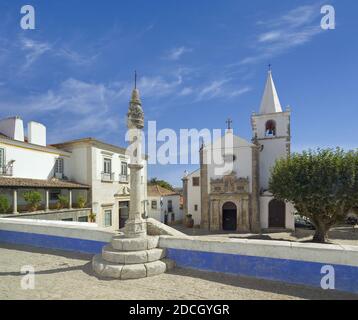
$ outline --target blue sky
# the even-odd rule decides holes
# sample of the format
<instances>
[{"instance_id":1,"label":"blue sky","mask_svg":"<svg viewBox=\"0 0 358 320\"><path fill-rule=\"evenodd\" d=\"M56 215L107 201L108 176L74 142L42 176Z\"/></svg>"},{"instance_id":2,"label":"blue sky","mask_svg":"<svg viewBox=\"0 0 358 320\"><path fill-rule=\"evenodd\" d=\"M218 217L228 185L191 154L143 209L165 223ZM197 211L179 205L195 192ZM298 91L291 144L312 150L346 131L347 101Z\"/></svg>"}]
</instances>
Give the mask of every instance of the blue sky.
<instances>
[{"instance_id":1,"label":"blue sky","mask_svg":"<svg viewBox=\"0 0 358 320\"><path fill-rule=\"evenodd\" d=\"M125 118L128 106L129 93L133 84L133 70L138 69L139 83L146 120L156 120L158 128L171 128L177 131L181 128L225 128L225 120L231 116L235 133L247 139L251 139L250 116L253 110L258 112L269 62L273 67L273 75L282 105L290 105L292 110L292 148L296 151L313 147L331 147L340 146L348 149L357 147L358 91L358 37L358 2L353 0L329 1L257 1L220 0L174 1L169 0L115 1L86 1L74 0L32 1L2 0L0 4L0 117L19 115L26 121L33 120L44 123L48 129L48 143L55 143L70 139L92 136L114 144L125 145ZM149 176L166 179L176 185L180 185L180 177L185 169L191 170L196 167L178 165L164 166L156 165L149 168ZM34 5L36 12L36 30L21 30L20 25L20 7L26 4ZM332 4L336 11L336 29L323 31L320 27L321 14L320 9L323 4Z\"/></svg>"}]
</instances>

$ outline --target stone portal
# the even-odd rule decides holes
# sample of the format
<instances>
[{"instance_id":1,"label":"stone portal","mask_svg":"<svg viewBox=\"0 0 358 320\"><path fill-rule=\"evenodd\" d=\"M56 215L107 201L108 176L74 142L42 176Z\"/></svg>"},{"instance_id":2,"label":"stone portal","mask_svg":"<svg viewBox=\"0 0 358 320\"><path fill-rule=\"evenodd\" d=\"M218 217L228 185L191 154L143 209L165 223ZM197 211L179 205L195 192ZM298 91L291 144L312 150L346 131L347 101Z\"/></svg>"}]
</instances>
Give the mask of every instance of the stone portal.
<instances>
[{"instance_id":1,"label":"stone portal","mask_svg":"<svg viewBox=\"0 0 358 320\"><path fill-rule=\"evenodd\" d=\"M226 202L223 207L222 212L222 216L223 224L222 229L228 231L236 231L237 227L237 209L236 205L232 202Z\"/></svg>"}]
</instances>

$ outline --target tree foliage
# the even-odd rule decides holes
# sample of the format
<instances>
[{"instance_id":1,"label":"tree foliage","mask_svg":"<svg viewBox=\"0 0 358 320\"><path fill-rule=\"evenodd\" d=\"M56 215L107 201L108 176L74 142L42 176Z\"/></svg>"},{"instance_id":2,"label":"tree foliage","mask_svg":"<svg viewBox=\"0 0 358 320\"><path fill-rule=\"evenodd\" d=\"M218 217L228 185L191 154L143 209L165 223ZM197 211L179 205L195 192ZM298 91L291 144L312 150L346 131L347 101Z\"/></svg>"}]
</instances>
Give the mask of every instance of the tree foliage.
<instances>
[{"instance_id":1,"label":"tree foliage","mask_svg":"<svg viewBox=\"0 0 358 320\"><path fill-rule=\"evenodd\" d=\"M148 184L153 185L158 185L164 188L169 189L169 190L174 191L174 189L172 185L166 181L164 180L158 180L157 178L153 178L149 180Z\"/></svg>"},{"instance_id":2,"label":"tree foliage","mask_svg":"<svg viewBox=\"0 0 358 320\"><path fill-rule=\"evenodd\" d=\"M25 201L28 203L29 207L30 210L33 211L37 210L37 209L40 204L42 200L42 197L40 192L36 191L26 191L28 192L24 192L23 196Z\"/></svg>"},{"instance_id":3,"label":"tree foliage","mask_svg":"<svg viewBox=\"0 0 358 320\"><path fill-rule=\"evenodd\" d=\"M296 153L285 159L278 160L273 168L269 184L269 188L275 198L292 202L299 214L309 218L316 227L316 233L314 237L314 241L323 242L327 241L327 233L330 228L343 220L346 216L349 210L358 205L358 151L354 151L344 152L341 148L335 149L321 149L305 151L300 154Z\"/></svg>"},{"instance_id":4,"label":"tree foliage","mask_svg":"<svg viewBox=\"0 0 358 320\"><path fill-rule=\"evenodd\" d=\"M0 195L0 213L7 213L10 208L9 202L7 197L4 195Z\"/></svg>"}]
</instances>

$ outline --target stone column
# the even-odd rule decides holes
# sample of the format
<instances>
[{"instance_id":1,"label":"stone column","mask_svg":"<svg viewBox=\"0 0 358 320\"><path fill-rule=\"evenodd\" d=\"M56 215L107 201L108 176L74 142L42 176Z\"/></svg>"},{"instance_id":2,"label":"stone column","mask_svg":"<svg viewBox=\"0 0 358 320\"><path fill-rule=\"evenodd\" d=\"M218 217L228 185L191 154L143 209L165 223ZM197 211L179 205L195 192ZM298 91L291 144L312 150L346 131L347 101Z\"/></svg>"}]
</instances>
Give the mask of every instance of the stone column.
<instances>
[{"instance_id":1,"label":"stone column","mask_svg":"<svg viewBox=\"0 0 358 320\"><path fill-rule=\"evenodd\" d=\"M141 105L141 101L139 95L139 91L135 88L132 93L129 109L127 116L127 124L129 131L130 146L127 150L130 154L130 162L129 166L130 172L130 204L129 217L126 223L124 232L126 237L143 237L147 235L146 222L142 217L142 203L141 180L141 171L143 167L142 162L142 156L141 152L142 148L142 130L144 126L144 114Z\"/></svg>"},{"instance_id":2,"label":"stone column","mask_svg":"<svg viewBox=\"0 0 358 320\"><path fill-rule=\"evenodd\" d=\"M72 209L72 191L70 188L69 193L69 209Z\"/></svg>"},{"instance_id":3,"label":"stone column","mask_svg":"<svg viewBox=\"0 0 358 320\"><path fill-rule=\"evenodd\" d=\"M183 222L185 223L188 212L188 179L189 178L185 177L182 179L183 185L183 209L184 217Z\"/></svg>"},{"instance_id":4,"label":"stone column","mask_svg":"<svg viewBox=\"0 0 358 320\"><path fill-rule=\"evenodd\" d=\"M13 214L17 214L18 213L17 202L17 189L14 189L13 192Z\"/></svg>"},{"instance_id":5,"label":"stone column","mask_svg":"<svg viewBox=\"0 0 358 320\"><path fill-rule=\"evenodd\" d=\"M200 183L201 205L201 228L210 230L210 215L209 200L208 171L207 166L206 159L204 159L204 146L202 146L200 150Z\"/></svg>"},{"instance_id":6,"label":"stone column","mask_svg":"<svg viewBox=\"0 0 358 320\"><path fill-rule=\"evenodd\" d=\"M49 205L49 190L45 190L45 210L48 211L50 210Z\"/></svg>"},{"instance_id":7,"label":"stone column","mask_svg":"<svg viewBox=\"0 0 358 320\"><path fill-rule=\"evenodd\" d=\"M254 147L252 147L252 188L251 207L251 211L250 228L252 232L257 233L261 233L260 212L259 200L260 194L259 164L260 146L258 142L257 139L253 139Z\"/></svg>"}]
</instances>

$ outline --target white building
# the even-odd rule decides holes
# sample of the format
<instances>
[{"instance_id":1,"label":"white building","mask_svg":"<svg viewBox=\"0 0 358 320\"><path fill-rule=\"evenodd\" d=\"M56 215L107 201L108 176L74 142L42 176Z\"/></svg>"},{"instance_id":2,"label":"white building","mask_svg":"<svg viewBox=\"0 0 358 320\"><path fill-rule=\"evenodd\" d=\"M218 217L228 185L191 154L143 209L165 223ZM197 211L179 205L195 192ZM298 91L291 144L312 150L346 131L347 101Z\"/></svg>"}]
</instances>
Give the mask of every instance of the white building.
<instances>
[{"instance_id":1,"label":"white building","mask_svg":"<svg viewBox=\"0 0 358 320\"><path fill-rule=\"evenodd\" d=\"M53 209L58 201L58 195L62 194L70 200L69 207L76 204L78 196L82 196L86 199L89 186L68 179L64 176L63 167L63 161L68 161L71 157L70 153L60 149L46 145L46 128L41 124L34 122L29 122L27 131L28 135L26 139L24 132L23 121L18 117L6 118L0 121L0 194L4 195L8 198L11 205L11 212L14 213L25 210L27 205L23 196L26 191L35 189L41 193L43 201L40 208L46 211ZM56 177L61 179L54 179Z\"/></svg>"},{"instance_id":2,"label":"white building","mask_svg":"<svg viewBox=\"0 0 358 320\"><path fill-rule=\"evenodd\" d=\"M158 185L147 185L148 193L148 209L147 211L148 217L153 218L163 223L168 224L172 224L177 223L183 220L183 215L180 202L181 195L174 191L169 190Z\"/></svg>"},{"instance_id":3,"label":"white building","mask_svg":"<svg viewBox=\"0 0 358 320\"><path fill-rule=\"evenodd\" d=\"M96 215L96 221L100 226L118 229L124 227L124 223L128 217L128 213L130 197L129 173L129 157L125 154L126 150L122 148L91 138L85 138L53 145L58 149L65 150L71 154L71 158L65 159L64 164L68 178L90 186L90 200L92 204L93 211ZM142 213L146 214L146 208L147 190L146 186L147 178L147 161L144 160L141 179L143 200Z\"/></svg>"},{"instance_id":4,"label":"white building","mask_svg":"<svg viewBox=\"0 0 358 320\"><path fill-rule=\"evenodd\" d=\"M290 132L290 110L283 111L280 103L272 77L271 71L269 71L259 113L254 113L251 118L253 134L252 143L236 135L230 127L226 130L225 135L209 145L202 146L200 153L200 169L183 178L184 202L185 214L192 214L196 225L199 221L202 227L212 230L230 230L242 232L258 232L264 229L294 229L294 207L290 204L275 200L268 190L268 184L271 168L277 159L289 156L291 139ZM196 213L195 206L201 209L200 216ZM196 182L193 187L194 178ZM218 163L217 159L222 160Z\"/></svg>"},{"instance_id":5,"label":"white building","mask_svg":"<svg viewBox=\"0 0 358 320\"><path fill-rule=\"evenodd\" d=\"M191 215L194 220L194 225L200 225L201 223L201 207L200 178L200 169L198 169L193 172L189 174L185 175L188 183L187 184L187 193L188 195L186 203L184 200L184 207L187 206L187 214Z\"/></svg>"},{"instance_id":6,"label":"white building","mask_svg":"<svg viewBox=\"0 0 358 320\"><path fill-rule=\"evenodd\" d=\"M68 218L68 212L64 214L66 220L73 220L86 221L91 211L96 215L96 221L99 226L117 230L123 226L127 218L130 198L129 169L128 170L129 159L124 148L113 145L91 138L80 139L47 146L46 139L46 127L40 123L32 122L28 123L27 136L25 138L23 122L18 116L6 119L0 120L0 195L5 195L11 204L11 213L26 212L27 205L24 199L24 192L31 190L38 190L42 196L41 210L48 213L58 216L55 211L59 195L66 196L69 202L68 209L76 208L79 196L83 197L91 210L87 210L87 217L80 216L75 211L72 217ZM143 199L142 213L146 216L147 190L147 162L145 158L143 165L141 180Z\"/></svg>"}]
</instances>

